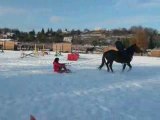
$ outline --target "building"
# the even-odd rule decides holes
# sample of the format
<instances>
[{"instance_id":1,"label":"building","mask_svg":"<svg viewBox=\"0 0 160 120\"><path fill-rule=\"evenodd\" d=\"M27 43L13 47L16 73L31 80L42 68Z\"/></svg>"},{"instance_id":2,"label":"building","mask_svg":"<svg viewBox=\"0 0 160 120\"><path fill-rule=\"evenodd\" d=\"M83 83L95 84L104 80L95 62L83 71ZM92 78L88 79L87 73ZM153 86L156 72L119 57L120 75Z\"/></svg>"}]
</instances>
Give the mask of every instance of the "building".
<instances>
[{"instance_id":1,"label":"building","mask_svg":"<svg viewBox=\"0 0 160 120\"><path fill-rule=\"evenodd\" d=\"M106 38L106 35L104 31L96 30L94 31L89 31L82 34L80 36L82 40L87 39L94 38L98 38L102 39Z\"/></svg>"},{"instance_id":2,"label":"building","mask_svg":"<svg viewBox=\"0 0 160 120\"><path fill-rule=\"evenodd\" d=\"M64 37L63 40L64 42L68 42L71 43L72 41L72 37Z\"/></svg>"},{"instance_id":3,"label":"building","mask_svg":"<svg viewBox=\"0 0 160 120\"><path fill-rule=\"evenodd\" d=\"M13 41L11 40L13 39L0 39L0 47L1 45L3 49L6 50L15 50L16 45L17 43Z\"/></svg>"},{"instance_id":4,"label":"building","mask_svg":"<svg viewBox=\"0 0 160 120\"><path fill-rule=\"evenodd\" d=\"M72 44L70 43L53 43L53 51L56 52L66 52L64 53L69 52L71 53L72 51Z\"/></svg>"},{"instance_id":5,"label":"building","mask_svg":"<svg viewBox=\"0 0 160 120\"><path fill-rule=\"evenodd\" d=\"M160 57L160 49L155 49L151 50L151 52L149 54L149 56L154 57Z\"/></svg>"}]
</instances>

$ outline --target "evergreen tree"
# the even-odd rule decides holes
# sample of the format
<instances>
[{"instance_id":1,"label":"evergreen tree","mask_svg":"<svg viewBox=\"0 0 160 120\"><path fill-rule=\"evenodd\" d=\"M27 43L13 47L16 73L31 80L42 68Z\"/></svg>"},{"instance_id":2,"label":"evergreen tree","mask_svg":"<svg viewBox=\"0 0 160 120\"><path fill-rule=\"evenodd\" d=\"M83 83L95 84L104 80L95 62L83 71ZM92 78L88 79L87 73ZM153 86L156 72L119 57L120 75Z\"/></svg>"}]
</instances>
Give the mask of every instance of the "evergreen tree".
<instances>
[{"instance_id":1,"label":"evergreen tree","mask_svg":"<svg viewBox=\"0 0 160 120\"><path fill-rule=\"evenodd\" d=\"M42 27L41 34L45 34L44 27L43 29Z\"/></svg>"},{"instance_id":2,"label":"evergreen tree","mask_svg":"<svg viewBox=\"0 0 160 120\"><path fill-rule=\"evenodd\" d=\"M154 47L153 36L150 36L148 47L149 49L153 49Z\"/></svg>"},{"instance_id":3,"label":"evergreen tree","mask_svg":"<svg viewBox=\"0 0 160 120\"><path fill-rule=\"evenodd\" d=\"M29 32L28 35L28 41L31 42L35 41L35 31L33 30Z\"/></svg>"}]
</instances>

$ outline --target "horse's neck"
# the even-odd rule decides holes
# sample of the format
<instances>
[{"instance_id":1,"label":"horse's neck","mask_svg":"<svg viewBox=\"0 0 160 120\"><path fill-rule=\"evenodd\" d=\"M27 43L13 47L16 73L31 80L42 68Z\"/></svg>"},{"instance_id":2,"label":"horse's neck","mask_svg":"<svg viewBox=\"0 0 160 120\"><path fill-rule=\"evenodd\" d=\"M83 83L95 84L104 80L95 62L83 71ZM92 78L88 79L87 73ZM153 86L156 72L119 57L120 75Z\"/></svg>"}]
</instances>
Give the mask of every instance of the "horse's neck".
<instances>
[{"instance_id":1,"label":"horse's neck","mask_svg":"<svg viewBox=\"0 0 160 120\"><path fill-rule=\"evenodd\" d=\"M134 50L132 46L128 48L127 49L126 51L127 53L131 58L134 54Z\"/></svg>"}]
</instances>

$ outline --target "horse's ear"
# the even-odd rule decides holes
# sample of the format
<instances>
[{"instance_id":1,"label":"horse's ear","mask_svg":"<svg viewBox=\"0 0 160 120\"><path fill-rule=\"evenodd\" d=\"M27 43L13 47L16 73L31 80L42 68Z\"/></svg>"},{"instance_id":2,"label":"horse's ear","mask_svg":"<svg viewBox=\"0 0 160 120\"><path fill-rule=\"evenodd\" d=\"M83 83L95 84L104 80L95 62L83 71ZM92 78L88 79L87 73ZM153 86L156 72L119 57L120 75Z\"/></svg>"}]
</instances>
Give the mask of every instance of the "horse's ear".
<instances>
[{"instance_id":1,"label":"horse's ear","mask_svg":"<svg viewBox=\"0 0 160 120\"><path fill-rule=\"evenodd\" d=\"M132 45L137 46L136 42L135 44Z\"/></svg>"}]
</instances>

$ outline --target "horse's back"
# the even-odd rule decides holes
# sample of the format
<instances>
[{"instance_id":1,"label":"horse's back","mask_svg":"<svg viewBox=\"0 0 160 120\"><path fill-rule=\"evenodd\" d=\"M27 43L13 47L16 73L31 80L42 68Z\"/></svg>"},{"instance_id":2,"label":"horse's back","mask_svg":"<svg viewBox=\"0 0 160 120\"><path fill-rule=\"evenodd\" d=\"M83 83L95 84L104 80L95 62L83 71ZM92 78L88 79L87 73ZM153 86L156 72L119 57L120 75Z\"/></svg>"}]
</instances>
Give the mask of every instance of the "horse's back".
<instances>
[{"instance_id":1,"label":"horse's back","mask_svg":"<svg viewBox=\"0 0 160 120\"><path fill-rule=\"evenodd\" d=\"M119 52L115 50L109 50L103 53L104 55L113 54L117 54Z\"/></svg>"},{"instance_id":2,"label":"horse's back","mask_svg":"<svg viewBox=\"0 0 160 120\"><path fill-rule=\"evenodd\" d=\"M111 50L107 51L103 53L103 57L104 57L108 60L114 60L118 54L118 51L114 50Z\"/></svg>"},{"instance_id":3,"label":"horse's back","mask_svg":"<svg viewBox=\"0 0 160 120\"><path fill-rule=\"evenodd\" d=\"M104 57L109 61L115 61L119 63L126 63L131 60L129 59L128 58L126 54L126 56L122 55L123 54L119 51L114 50L110 50L104 53Z\"/></svg>"}]
</instances>

